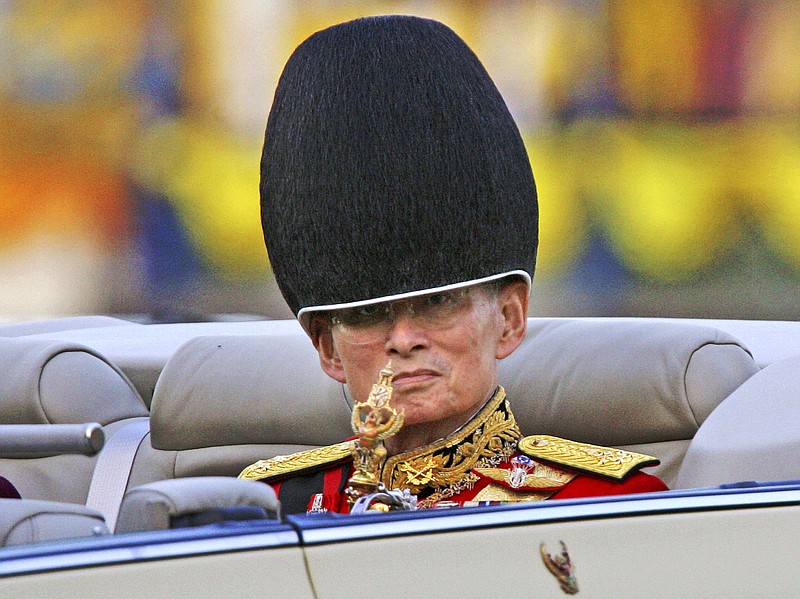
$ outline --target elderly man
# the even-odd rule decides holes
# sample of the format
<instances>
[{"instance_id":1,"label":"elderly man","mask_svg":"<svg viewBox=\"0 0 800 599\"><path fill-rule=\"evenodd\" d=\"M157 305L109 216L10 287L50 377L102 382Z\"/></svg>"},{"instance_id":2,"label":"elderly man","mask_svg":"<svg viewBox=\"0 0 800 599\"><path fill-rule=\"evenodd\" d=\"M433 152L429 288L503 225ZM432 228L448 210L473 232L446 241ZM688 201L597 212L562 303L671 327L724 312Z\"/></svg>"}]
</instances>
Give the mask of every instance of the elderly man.
<instances>
[{"instance_id":1,"label":"elderly man","mask_svg":"<svg viewBox=\"0 0 800 599\"><path fill-rule=\"evenodd\" d=\"M535 184L524 145L503 100L479 60L456 34L438 22L412 17L391 16L360 19L318 32L298 47L284 68L267 125L262 164L262 223L273 270L284 297L313 341L324 372L347 386L356 402L364 402L383 367L391 360L393 372L393 404L405 417L402 428L385 442L388 456L380 469L380 479L387 489L409 490L425 508L664 490L662 481L637 470L658 460L622 451L613 466L602 457L610 450L545 436L522 437L498 378L497 361L511 354L523 341L538 238L538 210ZM257 462L240 476L270 483L278 492L285 512L349 510L346 489L354 468L350 442Z\"/></svg>"}]
</instances>

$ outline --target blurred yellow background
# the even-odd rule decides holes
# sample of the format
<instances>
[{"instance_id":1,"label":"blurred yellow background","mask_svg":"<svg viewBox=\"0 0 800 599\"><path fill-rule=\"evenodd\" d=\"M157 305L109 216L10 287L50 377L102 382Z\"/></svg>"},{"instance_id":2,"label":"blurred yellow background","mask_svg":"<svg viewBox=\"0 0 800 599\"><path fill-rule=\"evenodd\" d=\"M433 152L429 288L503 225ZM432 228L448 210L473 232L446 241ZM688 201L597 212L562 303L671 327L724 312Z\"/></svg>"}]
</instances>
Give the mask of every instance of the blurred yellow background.
<instances>
[{"instance_id":1,"label":"blurred yellow background","mask_svg":"<svg viewBox=\"0 0 800 599\"><path fill-rule=\"evenodd\" d=\"M293 48L315 30L368 14L405 13L435 18L451 26L475 50L500 88L526 140L540 194L541 246L532 307L534 315L636 315L800 319L800 122L800 3L793 0L607 0L338 1L334 0L5 0L0 11L0 319L15 320L89 313L141 313L174 320L216 313L248 313L282 317L290 316L273 283L261 236L258 203L258 165L266 118L280 71Z\"/></svg>"}]
</instances>

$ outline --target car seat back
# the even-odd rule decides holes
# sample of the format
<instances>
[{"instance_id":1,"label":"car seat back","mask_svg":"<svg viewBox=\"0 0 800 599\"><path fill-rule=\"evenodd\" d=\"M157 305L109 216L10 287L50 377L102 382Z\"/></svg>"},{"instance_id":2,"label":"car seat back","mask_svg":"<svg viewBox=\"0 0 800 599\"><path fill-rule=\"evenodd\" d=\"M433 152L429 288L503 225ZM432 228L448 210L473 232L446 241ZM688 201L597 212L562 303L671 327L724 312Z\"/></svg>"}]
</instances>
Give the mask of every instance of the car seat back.
<instances>
[{"instance_id":1,"label":"car seat back","mask_svg":"<svg viewBox=\"0 0 800 599\"><path fill-rule=\"evenodd\" d=\"M350 409L343 386L326 376L320 368L316 352L307 336L299 330L296 334L245 336L202 336L188 341L169 360L157 382L151 407L151 432L137 454L128 488L158 480L196 476L237 476L244 467L258 460L340 441L350 435Z\"/></svg>"},{"instance_id":2,"label":"car seat back","mask_svg":"<svg viewBox=\"0 0 800 599\"><path fill-rule=\"evenodd\" d=\"M800 426L800 356L792 356L770 364L742 384L703 423L689 446L676 480L676 486L680 488L700 487L745 481L775 481L800 479L800 469L797 458L800 453Z\"/></svg>"},{"instance_id":3,"label":"car seat back","mask_svg":"<svg viewBox=\"0 0 800 599\"><path fill-rule=\"evenodd\" d=\"M124 374L96 351L74 343L20 337L16 338L0 338L0 363L4 364L0 378L0 424L17 424L38 425L98 423L103 425L105 437L109 437L129 419L147 417L148 411L142 399ZM79 503L85 502L96 458L85 455L44 455L33 450L30 455L18 454L14 457L0 457L0 472L14 484L24 498Z\"/></svg>"},{"instance_id":4,"label":"car seat back","mask_svg":"<svg viewBox=\"0 0 800 599\"><path fill-rule=\"evenodd\" d=\"M670 322L605 319L530 319L526 339L513 354L500 363L500 382L505 387L517 420L524 434L548 434L588 443L616 447L654 455L662 461L661 465L649 470L671 485L688 446L700 426L723 400L757 371L753 358L745 347L731 335L710 327Z\"/></svg>"},{"instance_id":5,"label":"car seat back","mask_svg":"<svg viewBox=\"0 0 800 599\"><path fill-rule=\"evenodd\" d=\"M532 319L523 345L501 364L500 377L524 434L551 434L585 442L625 448L657 455L663 464L653 471L672 484L688 444L702 423L723 399L758 370L748 352L735 338L714 328L659 321L615 321ZM151 409L151 434L137 454L128 488L158 480L191 476L236 476L243 467L257 460L336 442L352 435L349 422L352 402L345 387L326 376L319 366L318 357L308 337L299 331L277 335L198 337L186 343L170 359L158 380Z\"/></svg>"}]
</instances>

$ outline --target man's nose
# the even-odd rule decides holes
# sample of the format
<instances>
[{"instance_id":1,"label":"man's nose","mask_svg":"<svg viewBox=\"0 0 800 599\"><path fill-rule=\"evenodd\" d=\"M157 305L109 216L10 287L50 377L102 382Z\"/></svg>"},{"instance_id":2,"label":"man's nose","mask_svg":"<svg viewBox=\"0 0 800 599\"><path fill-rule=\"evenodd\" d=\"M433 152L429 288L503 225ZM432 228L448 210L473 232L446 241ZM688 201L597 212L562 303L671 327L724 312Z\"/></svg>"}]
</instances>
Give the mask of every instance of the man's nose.
<instances>
[{"instance_id":1,"label":"man's nose","mask_svg":"<svg viewBox=\"0 0 800 599\"><path fill-rule=\"evenodd\" d=\"M428 343L427 332L417 319L412 317L407 309L400 308L394 311L389 330L387 341L387 347L388 353L395 353L401 355L407 355L416 350L427 347Z\"/></svg>"}]
</instances>

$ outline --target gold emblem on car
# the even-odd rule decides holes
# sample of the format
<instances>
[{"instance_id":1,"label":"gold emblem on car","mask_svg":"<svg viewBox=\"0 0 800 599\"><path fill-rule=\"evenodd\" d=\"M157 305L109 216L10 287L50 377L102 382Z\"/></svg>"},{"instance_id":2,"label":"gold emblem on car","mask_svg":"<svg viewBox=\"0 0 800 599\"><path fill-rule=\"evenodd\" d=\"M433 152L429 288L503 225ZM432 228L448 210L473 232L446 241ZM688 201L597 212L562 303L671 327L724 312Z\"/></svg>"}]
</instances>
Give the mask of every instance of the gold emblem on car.
<instances>
[{"instance_id":1,"label":"gold emblem on car","mask_svg":"<svg viewBox=\"0 0 800 599\"><path fill-rule=\"evenodd\" d=\"M555 555L551 554L546 550L545 543L541 543L540 548L541 557L546 567L557 579L563 592L570 595L578 593L578 587L573 566L564 541L559 541L561 549L560 553Z\"/></svg>"}]
</instances>

